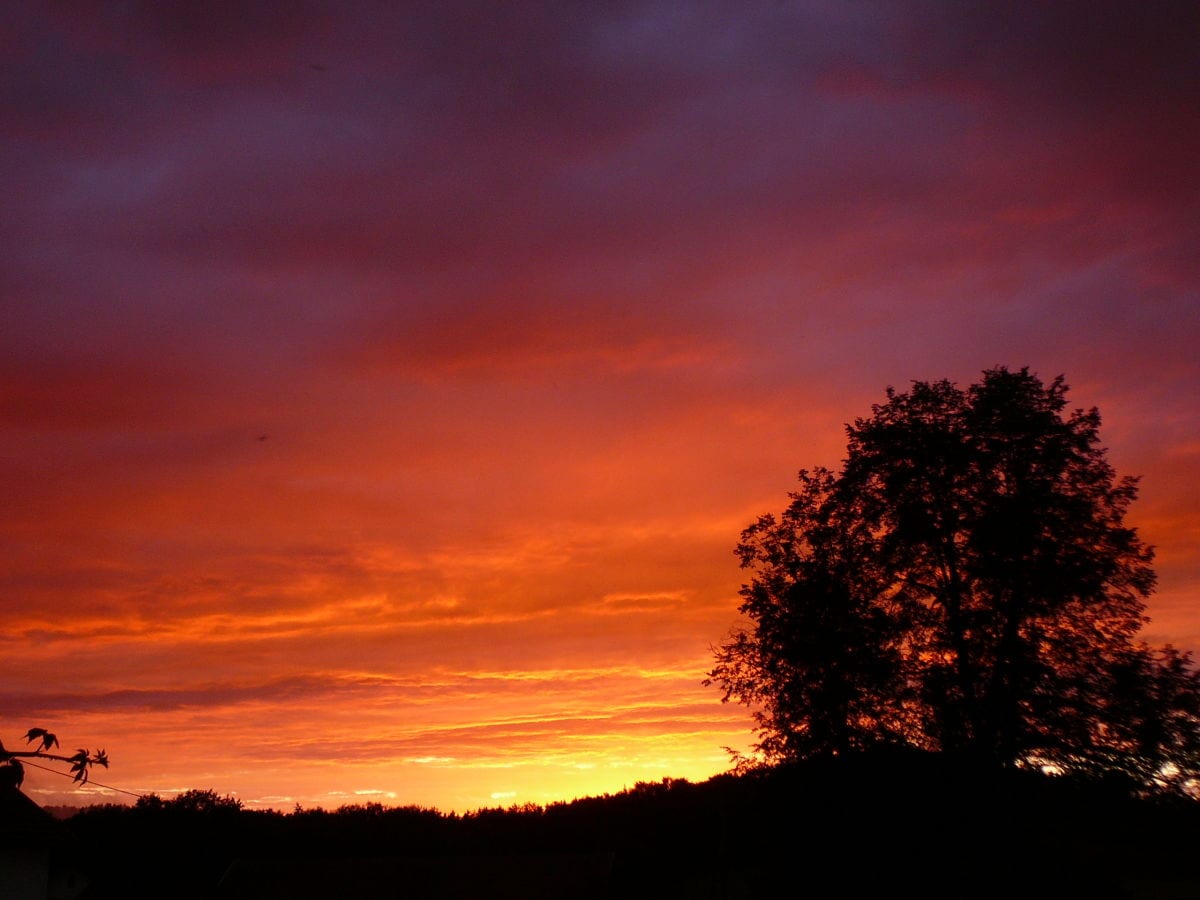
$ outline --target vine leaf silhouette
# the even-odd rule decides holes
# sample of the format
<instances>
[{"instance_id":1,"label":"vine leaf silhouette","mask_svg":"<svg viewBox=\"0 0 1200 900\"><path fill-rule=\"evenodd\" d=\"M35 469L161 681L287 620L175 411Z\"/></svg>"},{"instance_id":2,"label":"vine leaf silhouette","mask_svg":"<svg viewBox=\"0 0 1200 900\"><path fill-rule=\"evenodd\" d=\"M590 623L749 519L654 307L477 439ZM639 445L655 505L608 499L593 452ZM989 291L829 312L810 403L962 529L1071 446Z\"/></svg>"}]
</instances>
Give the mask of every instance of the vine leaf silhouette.
<instances>
[{"instance_id":1,"label":"vine leaf silhouette","mask_svg":"<svg viewBox=\"0 0 1200 900\"><path fill-rule=\"evenodd\" d=\"M60 746L56 735L43 728L31 728L25 735L27 744L39 739L41 740L41 751L47 751L54 747Z\"/></svg>"},{"instance_id":2,"label":"vine leaf silhouette","mask_svg":"<svg viewBox=\"0 0 1200 900\"><path fill-rule=\"evenodd\" d=\"M60 746L57 736L46 729L35 727L28 730L25 735L27 744L38 742L34 749L22 751L8 750L0 742L0 784L19 789L25 773L17 757L52 760L71 764L70 772L75 783L88 783L90 768L96 764L108 769L109 762L106 751L102 749L93 754L88 749L80 748L71 756L60 755L48 752L52 749Z\"/></svg>"}]
</instances>

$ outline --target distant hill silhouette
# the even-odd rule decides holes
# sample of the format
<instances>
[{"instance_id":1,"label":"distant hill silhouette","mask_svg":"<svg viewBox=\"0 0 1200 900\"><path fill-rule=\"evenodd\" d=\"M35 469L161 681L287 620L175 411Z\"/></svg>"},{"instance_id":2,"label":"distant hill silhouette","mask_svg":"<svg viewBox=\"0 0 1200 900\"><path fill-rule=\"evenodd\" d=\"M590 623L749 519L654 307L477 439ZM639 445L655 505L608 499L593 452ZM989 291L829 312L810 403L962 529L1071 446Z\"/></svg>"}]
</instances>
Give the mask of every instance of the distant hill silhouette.
<instances>
[{"instance_id":1,"label":"distant hill silhouette","mask_svg":"<svg viewBox=\"0 0 1200 900\"><path fill-rule=\"evenodd\" d=\"M592 898L893 896L909 889L926 898L1200 898L1194 848L1200 846L1200 801L1135 796L1127 783L1071 780L1027 771L983 771L937 754L897 753L835 758L692 783L680 779L641 784L621 793L537 807L483 810L462 816L415 807L386 808L375 804L289 813L243 810L232 804L154 804L86 809L67 821L93 885L86 897L331 897L329 886L340 878L349 895L406 898L527 897Z\"/></svg>"}]
</instances>

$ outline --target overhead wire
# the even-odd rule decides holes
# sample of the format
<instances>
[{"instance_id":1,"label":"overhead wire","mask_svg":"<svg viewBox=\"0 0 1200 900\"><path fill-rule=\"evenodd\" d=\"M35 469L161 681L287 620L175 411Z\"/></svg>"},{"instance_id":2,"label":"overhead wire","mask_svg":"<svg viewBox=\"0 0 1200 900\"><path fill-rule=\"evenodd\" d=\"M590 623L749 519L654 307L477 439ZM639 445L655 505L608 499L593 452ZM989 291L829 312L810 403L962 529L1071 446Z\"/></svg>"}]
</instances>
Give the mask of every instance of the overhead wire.
<instances>
[{"instance_id":1,"label":"overhead wire","mask_svg":"<svg viewBox=\"0 0 1200 900\"><path fill-rule=\"evenodd\" d=\"M125 794L142 799L145 795L124 789L115 787L101 783L89 778L86 782L78 782L83 786L93 786ZM59 771L50 767L33 762L27 758L21 760L22 764L31 766L60 776L74 779L74 776L68 773Z\"/></svg>"}]
</instances>

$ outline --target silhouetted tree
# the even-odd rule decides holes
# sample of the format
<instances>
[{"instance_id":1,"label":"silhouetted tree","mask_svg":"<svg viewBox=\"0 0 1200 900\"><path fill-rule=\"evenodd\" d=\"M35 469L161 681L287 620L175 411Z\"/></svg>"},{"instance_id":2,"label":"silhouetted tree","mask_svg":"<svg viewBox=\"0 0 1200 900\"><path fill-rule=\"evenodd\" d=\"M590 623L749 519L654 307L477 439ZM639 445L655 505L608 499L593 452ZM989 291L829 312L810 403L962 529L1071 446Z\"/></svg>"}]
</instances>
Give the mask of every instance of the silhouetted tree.
<instances>
[{"instance_id":1,"label":"silhouetted tree","mask_svg":"<svg viewBox=\"0 0 1200 900\"><path fill-rule=\"evenodd\" d=\"M1098 761L1107 769L1125 774L1142 783L1193 793L1200 782L1200 716L1200 680L1189 655L1169 646L1156 649L1140 644L1125 652L1109 672L1109 689L1106 701L1107 715L1099 726L1103 731L1103 740L1097 742L1082 759L1084 766L1095 768Z\"/></svg>"},{"instance_id":2,"label":"silhouetted tree","mask_svg":"<svg viewBox=\"0 0 1200 900\"><path fill-rule=\"evenodd\" d=\"M1099 443L1097 410L1068 410L1063 378L1044 384L1032 373L999 367L965 390L948 381L916 382L908 392L887 391L886 400L848 428L848 450L841 474L804 471L783 517L763 516L743 533L737 555L754 576L743 588L741 609L753 624L717 648L709 682L721 685L725 697L757 706L759 750L769 760L796 759L892 743L954 752L1001 764L1041 764L1076 770L1134 774L1146 783L1188 780L1200 767L1200 679L1188 655L1134 644L1155 579L1151 552L1123 519L1136 494L1136 478L1117 478Z\"/></svg>"},{"instance_id":3,"label":"silhouetted tree","mask_svg":"<svg viewBox=\"0 0 1200 900\"><path fill-rule=\"evenodd\" d=\"M826 469L800 472L801 489L790 494L792 502L779 518L767 513L744 531L737 552L744 567L757 569L757 577L742 589L742 611L757 623L754 631L740 631L716 651L717 666L710 676L723 684L726 694L755 705L762 750L768 758L798 758L860 750L906 740L908 733L903 675L904 610L890 607L879 590L884 578L867 524L839 502L837 478Z\"/></svg>"},{"instance_id":4,"label":"silhouetted tree","mask_svg":"<svg viewBox=\"0 0 1200 900\"><path fill-rule=\"evenodd\" d=\"M141 810L165 810L179 812L185 814L208 814L242 810L243 806L242 801L233 796L223 796L211 789L190 789L179 794L172 798L164 800L156 794L140 795L134 807Z\"/></svg>"}]
</instances>

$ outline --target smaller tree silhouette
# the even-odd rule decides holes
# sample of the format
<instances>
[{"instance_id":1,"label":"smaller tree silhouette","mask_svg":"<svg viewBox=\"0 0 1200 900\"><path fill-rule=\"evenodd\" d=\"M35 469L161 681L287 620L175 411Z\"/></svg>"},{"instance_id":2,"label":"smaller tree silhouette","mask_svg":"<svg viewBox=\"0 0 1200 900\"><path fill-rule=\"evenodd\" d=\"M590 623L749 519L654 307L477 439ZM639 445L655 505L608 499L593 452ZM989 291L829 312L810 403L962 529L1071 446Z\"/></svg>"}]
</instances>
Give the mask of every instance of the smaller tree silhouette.
<instances>
[{"instance_id":1,"label":"smaller tree silhouette","mask_svg":"<svg viewBox=\"0 0 1200 900\"><path fill-rule=\"evenodd\" d=\"M57 735L43 728L35 727L29 729L25 735L27 747L35 743L40 744L34 750L7 750L0 741L0 787L19 789L24 779L24 767L19 758L33 758L67 763L71 765L70 773L76 783L87 783L91 767L97 764L107 769L109 760L103 748L93 753L85 748L79 749L71 756L50 752L60 746Z\"/></svg>"},{"instance_id":2,"label":"smaller tree silhouette","mask_svg":"<svg viewBox=\"0 0 1200 900\"><path fill-rule=\"evenodd\" d=\"M211 789L190 789L172 798L165 800L157 794L148 794L139 797L135 805L136 809L156 812L166 810L181 812L185 814L203 814L235 812L243 809L242 801L232 796L223 796Z\"/></svg>"}]
</instances>

